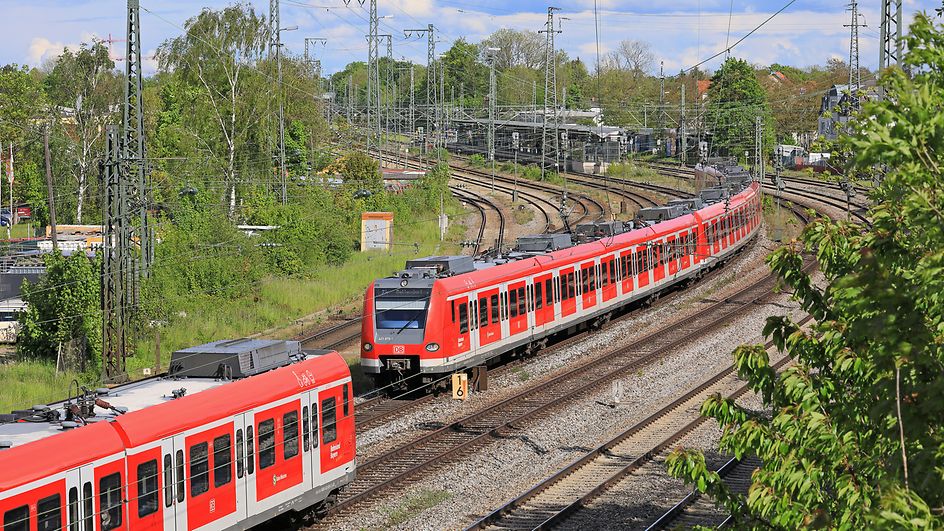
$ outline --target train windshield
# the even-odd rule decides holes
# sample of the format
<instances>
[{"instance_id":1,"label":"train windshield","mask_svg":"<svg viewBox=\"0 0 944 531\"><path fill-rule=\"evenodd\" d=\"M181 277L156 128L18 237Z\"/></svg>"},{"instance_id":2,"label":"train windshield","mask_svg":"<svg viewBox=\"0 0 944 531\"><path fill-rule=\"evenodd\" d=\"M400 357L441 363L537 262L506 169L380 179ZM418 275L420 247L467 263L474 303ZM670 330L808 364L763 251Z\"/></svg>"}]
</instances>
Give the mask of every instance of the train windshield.
<instances>
[{"instance_id":1,"label":"train windshield","mask_svg":"<svg viewBox=\"0 0 944 531\"><path fill-rule=\"evenodd\" d=\"M412 288L408 289L401 288L379 291L375 296L376 319L376 325L378 329L388 329L399 330L424 328L426 319L429 300L431 289L424 289Z\"/></svg>"}]
</instances>

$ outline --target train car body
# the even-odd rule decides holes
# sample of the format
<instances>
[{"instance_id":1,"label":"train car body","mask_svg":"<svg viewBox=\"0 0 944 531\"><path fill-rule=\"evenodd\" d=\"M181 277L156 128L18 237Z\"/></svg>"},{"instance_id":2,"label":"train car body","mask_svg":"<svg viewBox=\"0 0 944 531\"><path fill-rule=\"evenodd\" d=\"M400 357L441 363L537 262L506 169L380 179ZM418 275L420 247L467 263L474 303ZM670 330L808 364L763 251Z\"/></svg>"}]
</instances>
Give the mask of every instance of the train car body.
<instances>
[{"instance_id":1,"label":"train car body","mask_svg":"<svg viewBox=\"0 0 944 531\"><path fill-rule=\"evenodd\" d=\"M758 230L761 220L760 186L741 175L719 188L706 190L685 209L679 205L651 209L652 220L620 233L612 231L575 245L555 245L553 235L531 237L532 241L543 238L549 242L544 253L522 245L503 258L473 261L471 257L434 257L408 261L407 268L394 276L374 281L365 294L362 327L361 365L365 373L373 376L379 385L410 378L429 384L449 373L485 363L508 351L541 348L550 336L609 318L612 312L632 302L655 295L670 286L703 274L741 248Z\"/></svg>"},{"instance_id":2,"label":"train car body","mask_svg":"<svg viewBox=\"0 0 944 531\"><path fill-rule=\"evenodd\" d=\"M7 449L0 450L0 515L3 531L218 530L242 530L290 511L299 513L332 500L355 476L355 454L353 397L349 367L336 352L300 353L276 368L264 366L273 357L236 358L253 367L252 374L235 380L224 358L181 353L206 362L215 373L208 377L191 363L173 377L154 378L81 395L67 401L17 414L15 421L0 423L0 440Z\"/></svg>"}]
</instances>

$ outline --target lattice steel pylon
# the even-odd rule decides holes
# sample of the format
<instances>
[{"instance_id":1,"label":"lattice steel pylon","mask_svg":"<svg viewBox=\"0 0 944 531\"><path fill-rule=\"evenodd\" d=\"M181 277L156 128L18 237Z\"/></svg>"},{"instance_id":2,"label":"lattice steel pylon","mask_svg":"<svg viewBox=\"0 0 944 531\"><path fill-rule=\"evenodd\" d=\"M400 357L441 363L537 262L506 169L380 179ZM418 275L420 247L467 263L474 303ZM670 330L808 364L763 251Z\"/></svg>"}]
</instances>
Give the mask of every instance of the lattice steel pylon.
<instances>
[{"instance_id":1,"label":"lattice steel pylon","mask_svg":"<svg viewBox=\"0 0 944 531\"><path fill-rule=\"evenodd\" d=\"M414 34L420 35L426 33L428 40L426 103L427 106L425 115L426 121L425 138L423 144L423 151L425 152L429 137L431 133L431 128L436 125L434 115L437 111L436 93L438 92L436 86L435 59L435 28L433 24L428 24L427 28L423 29L404 29L404 35L409 38ZM438 141L434 138L434 148L438 148Z\"/></svg>"},{"instance_id":2,"label":"lattice steel pylon","mask_svg":"<svg viewBox=\"0 0 944 531\"><path fill-rule=\"evenodd\" d=\"M881 26L879 40L879 71L893 64L900 66L902 57L902 0L882 0Z\"/></svg>"},{"instance_id":3,"label":"lattice steel pylon","mask_svg":"<svg viewBox=\"0 0 944 531\"><path fill-rule=\"evenodd\" d=\"M386 87L387 93L387 97L382 106L383 126L384 133L390 135L391 123L392 105L391 100L393 93L392 87L393 83L393 58L392 35L388 34L379 34L377 39L386 39L387 43L386 48L386 54L388 61L383 78L385 79L382 87ZM381 146L383 137L382 135L378 140Z\"/></svg>"},{"instance_id":4,"label":"lattice steel pylon","mask_svg":"<svg viewBox=\"0 0 944 531\"><path fill-rule=\"evenodd\" d=\"M129 281L132 277L129 270L131 263L131 242L129 226L130 214L128 210L127 188L122 169L120 132L117 125L108 125L106 131L105 154L103 168L103 182L105 190L105 218L103 230L102 292L101 303L103 315L103 380L108 383L118 383L127 380L125 365L127 348L128 316L131 288Z\"/></svg>"},{"instance_id":5,"label":"lattice steel pylon","mask_svg":"<svg viewBox=\"0 0 944 531\"><path fill-rule=\"evenodd\" d=\"M544 109L542 124L542 180L544 176L549 157L554 160L555 171L559 171L558 162L559 149L558 122L557 80L556 71L556 51L554 35L562 31L554 29L554 12L561 9L556 7L548 7L545 29L538 32L546 34L545 53L545 86ZM550 113L553 118L550 139L549 134L548 119Z\"/></svg>"},{"instance_id":6,"label":"lattice steel pylon","mask_svg":"<svg viewBox=\"0 0 944 531\"><path fill-rule=\"evenodd\" d=\"M125 99L123 107L122 158L127 168L126 174L129 179L134 179L135 189L129 198L137 208L138 219L137 236L140 246L140 266L135 271L135 280L139 281L141 277L146 277L153 262L153 237L148 217L149 198L147 181L148 173L145 158L144 116L143 107L143 86L140 35L140 11L139 0L128 0L128 17L125 64ZM138 295L136 287L133 299L137 302Z\"/></svg>"},{"instance_id":7,"label":"lattice steel pylon","mask_svg":"<svg viewBox=\"0 0 944 531\"><path fill-rule=\"evenodd\" d=\"M864 23L859 23L858 0L852 0L848 7L851 14L851 23L845 26L850 28L849 68L848 85L851 101L851 111L857 111L859 108L859 101L861 90L861 75L859 65L859 27L867 27Z\"/></svg>"}]
</instances>

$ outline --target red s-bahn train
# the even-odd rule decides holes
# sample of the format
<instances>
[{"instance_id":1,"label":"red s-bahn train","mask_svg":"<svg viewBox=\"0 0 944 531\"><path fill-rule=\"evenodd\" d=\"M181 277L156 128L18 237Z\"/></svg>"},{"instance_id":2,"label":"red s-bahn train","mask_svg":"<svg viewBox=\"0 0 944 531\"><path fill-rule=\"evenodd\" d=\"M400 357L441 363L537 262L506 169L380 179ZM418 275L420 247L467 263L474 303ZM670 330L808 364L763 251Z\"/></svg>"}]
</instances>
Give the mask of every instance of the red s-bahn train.
<instances>
[{"instance_id":1,"label":"red s-bahn train","mask_svg":"<svg viewBox=\"0 0 944 531\"><path fill-rule=\"evenodd\" d=\"M632 302L651 297L670 286L700 276L741 248L758 230L761 220L760 188L741 167L728 167L717 188L704 189L698 197L672 201L666 206L640 210L642 219L630 224L619 222L578 225L574 234L551 234L520 238L514 250L506 255L477 261L467 256L439 256L407 261L406 269L395 275L374 281L366 291L363 308L361 358L362 371L372 376L379 387L403 380L415 387L441 381L444 375L488 362L509 351L532 351L544 347L551 336L607 321L615 310Z\"/></svg>"},{"instance_id":2,"label":"red s-bahn train","mask_svg":"<svg viewBox=\"0 0 944 531\"><path fill-rule=\"evenodd\" d=\"M301 351L298 342L242 339L216 342L175 352L168 375L105 389L77 391L66 401L0 416L0 515L3 531L243 530L280 515L311 519L326 508L355 476L354 402L349 367L335 351Z\"/></svg>"}]
</instances>

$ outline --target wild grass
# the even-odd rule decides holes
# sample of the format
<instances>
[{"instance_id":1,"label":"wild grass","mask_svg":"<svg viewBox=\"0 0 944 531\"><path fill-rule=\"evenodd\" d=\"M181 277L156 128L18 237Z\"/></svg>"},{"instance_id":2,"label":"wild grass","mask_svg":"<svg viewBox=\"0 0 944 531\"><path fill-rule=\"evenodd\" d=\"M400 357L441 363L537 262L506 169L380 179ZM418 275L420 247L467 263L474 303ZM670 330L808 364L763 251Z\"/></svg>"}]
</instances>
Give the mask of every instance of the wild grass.
<instances>
[{"instance_id":1,"label":"wild grass","mask_svg":"<svg viewBox=\"0 0 944 531\"><path fill-rule=\"evenodd\" d=\"M635 164L631 162L612 164L607 170L607 175L612 177L629 179L651 184L668 187L689 192L694 192L694 183L692 180L679 177L674 177L660 174L655 170L649 167Z\"/></svg>"},{"instance_id":2,"label":"wild grass","mask_svg":"<svg viewBox=\"0 0 944 531\"><path fill-rule=\"evenodd\" d=\"M437 505L448 499L451 495L448 491L424 489L408 497L404 500L396 507L389 512L385 528L399 525L417 516L424 511Z\"/></svg>"},{"instance_id":3,"label":"wild grass","mask_svg":"<svg viewBox=\"0 0 944 531\"><path fill-rule=\"evenodd\" d=\"M54 365L43 361L21 360L14 363L0 365L0 413L7 413L14 409L25 409L37 404L44 404L66 397L68 385L74 378L85 384L93 384L89 376L77 373L66 372L57 374Z\"/></svg>"}]
</instances>

